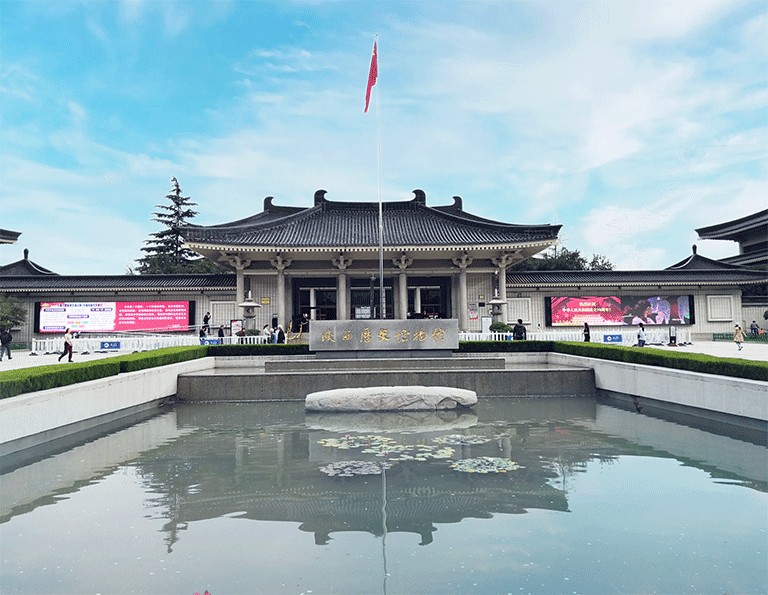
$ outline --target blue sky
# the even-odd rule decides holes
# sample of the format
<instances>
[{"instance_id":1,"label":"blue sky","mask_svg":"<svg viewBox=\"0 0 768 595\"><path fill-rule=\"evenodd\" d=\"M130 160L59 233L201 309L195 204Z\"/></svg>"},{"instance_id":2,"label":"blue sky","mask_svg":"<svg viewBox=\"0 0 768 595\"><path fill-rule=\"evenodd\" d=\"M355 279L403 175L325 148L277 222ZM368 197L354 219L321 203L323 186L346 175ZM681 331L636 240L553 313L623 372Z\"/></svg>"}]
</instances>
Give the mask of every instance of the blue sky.
<instances>
[{"instance_id":1,"label":"blue sky","mask_svg":"<svg viewBox=\"0 0 768 595\"><path fill-rule=\"evenodd\" d=\"M218 224L260 212L265 196L275 196L275 204L311 206L315 189L324 188L330 201L377 201L377 118L381 128L381 186L383 201L411 199L413 188L424 189L429 205L451 204L453 195L463 196L465 209L481 216L516 223L562 223L561 243L584 254L601 253L622 269L660 269L686 257L695 241L703 255L718 259L738 252L734 242L697 241L694 229L757 212L768 202L768 6L764 1L601 2L431 1L164 1L0 1L0 227L23 233L16 245L0 246L0 264L16 261L27 247L33 260L61 274L122 274L140 255L144 240L160 229L151 216L177 176L184 193L198 203L195 224ZM370 112L362 113L373 38L378 32L379 74Z\"/></svg>"}]
</instances>

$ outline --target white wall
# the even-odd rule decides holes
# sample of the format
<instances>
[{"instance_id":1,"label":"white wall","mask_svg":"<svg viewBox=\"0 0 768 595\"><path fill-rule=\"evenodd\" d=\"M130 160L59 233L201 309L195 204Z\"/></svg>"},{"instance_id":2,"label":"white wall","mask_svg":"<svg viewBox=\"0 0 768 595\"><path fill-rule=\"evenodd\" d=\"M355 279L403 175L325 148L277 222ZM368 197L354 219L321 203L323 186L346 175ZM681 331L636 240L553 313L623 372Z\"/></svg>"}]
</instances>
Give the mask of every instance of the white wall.
<instances>
[{"instance_id":1,"label":"white wall","mask_svg":"<svg viewBox=\"0 0 768 595\"><path fill-rule=\"evenodd\" d=\"M73 385L26 394L0 400L0 445L31 436L48 432L120 411L134 409L176 394L178 374L214 368L214 358L202 358L196 360L94 380ZM2 454L15 451L2 448Z\"/></svg>"}]
</instances>

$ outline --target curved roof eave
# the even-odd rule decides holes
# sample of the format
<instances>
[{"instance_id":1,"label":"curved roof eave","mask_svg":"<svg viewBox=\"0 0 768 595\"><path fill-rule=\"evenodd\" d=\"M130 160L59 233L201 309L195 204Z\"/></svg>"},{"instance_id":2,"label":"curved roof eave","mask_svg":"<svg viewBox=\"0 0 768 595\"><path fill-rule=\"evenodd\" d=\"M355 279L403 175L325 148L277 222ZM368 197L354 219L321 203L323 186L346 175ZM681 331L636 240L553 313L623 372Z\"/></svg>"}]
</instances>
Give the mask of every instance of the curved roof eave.
<instances>
[{"instance_id":1,"label":"curved roof eave","mask_svg":"<svg viewBox=\"0 0 768 595\"><path fill-rule=\"evenodd\" d=\"M309 208L287 207L278 207L272 204L270 196L265 202L265 212L233 222L211 226L190 226L182 229L182 235L189 244L227 245L241 249L251 246L246 236L256 234L265 237L278 233L295 234L298 226L306 223L310 229L304 230L303 237L313 237L317 230L311 229L314 221L314 225L326 226L325 214L330 217L331 225L336 225L335 213L347 211L358 215L349 225L359 225L370 219L363 227L352 230L350 235L370 234L375 224L371 223L378 213L380 203L330 201L324 198L325 191L320 190L315 193L315 204ZM457 229L459 234L466 234L468 229L478 233L487 232L501 236L511 233L545 236L544 241L550 240L555 241L562 226L545 224L529 225L507 223L486 219L464 212L455 202L453 206L428 207L423 191L415 190L416 198L409 201L397 201L382 203L385 223L389 217L394 216L394 233L403 233L399 223L405 215L406 220L421 219L419 212L425 214L424 221L443 221L451 228ZM286 242L286 246L293 246L298 242ZM266 239L265 245L275 246ZM311 245L303 248L314 249ZM510 243L519 243L513 239Z\"/></svg>"},{"instance_id":2,"label":"curved roof eave","mask_svg":"<svg viewBox=\"0 0 768 595\"><path fill-rule=\"evenodd\" d=\"M247 252L270 253L278 252L299 253L324 252L332 253L345 252L375 252L379 251L379 246L344 246L318 247L274 246L237 246L221 244L208 244L200 242L185 242L184 246L192 250L205 250L221 252ZM548 246L558 240L554 238L545 240L527 241L481 245L472 244L458 245L435 245L431 246L409 245L383 246L384 251L434 252L451 251L487 251L512 249L517 250L532 247Z\"/></svg>"}]
</instances>

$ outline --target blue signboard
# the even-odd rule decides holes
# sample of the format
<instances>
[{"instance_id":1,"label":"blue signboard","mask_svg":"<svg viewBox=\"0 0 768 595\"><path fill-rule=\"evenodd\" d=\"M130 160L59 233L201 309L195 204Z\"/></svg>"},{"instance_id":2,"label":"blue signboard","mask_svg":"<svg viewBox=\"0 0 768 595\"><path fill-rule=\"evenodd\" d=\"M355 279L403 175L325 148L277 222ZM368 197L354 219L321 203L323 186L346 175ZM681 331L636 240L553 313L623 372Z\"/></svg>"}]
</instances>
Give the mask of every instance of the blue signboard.
<instances>
[{"instance_id":1,"label":"blue signboard","mask_svg":"<svg viewBox=\"0 0 768 595\"><path fill-rule=\"evenodd\" d=\"M201 339L201 345L220 345L221 343L221 339L219 338L214 338L210 339L208 338L204 338L206 339Z\"/></svg>"},{"instance_id":2,"label":"blue signboard","mask_svg":"<svg viewBox=\"0 0 768 595\"><path fill-rule=\"evenodd\" d=\"M100 350L119 350L121 346L121 341L100 341Z\"/></svg>"},{"instance_id":3,"label":"blue signboard","mask_svg":"<svg viewBox=\"0 0 768 595\"><path fill-rule=\"evenodd\" d=\"M605 334L603 337L603 342L606 343L622 343L622 335L620 334Z\"/></svg>"}]
</instances>

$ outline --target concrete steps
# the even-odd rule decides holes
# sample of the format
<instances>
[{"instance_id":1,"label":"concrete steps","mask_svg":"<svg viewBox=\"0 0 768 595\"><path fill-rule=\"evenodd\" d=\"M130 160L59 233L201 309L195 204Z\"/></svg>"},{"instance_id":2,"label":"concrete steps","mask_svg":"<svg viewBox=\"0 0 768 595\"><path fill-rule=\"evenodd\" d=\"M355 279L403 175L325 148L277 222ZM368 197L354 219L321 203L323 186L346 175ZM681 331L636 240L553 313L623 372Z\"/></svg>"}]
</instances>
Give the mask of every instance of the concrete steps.
<instances>
[{"instance_id":1,"label":"concrete steps","mask_svg":"<svg viewBox=\"0 0 768 595\"><path fill-rule=\"evenodd\" d=\"M503 357L470 357L472 358L327 360L313 359L264 361L263 367L235 368L226 367L180 375L178 379L177 398L184 401L230 401L303 400L311 392L341 388L357 388L383 386L444 386L473 390L479 397L506 396L592 396L596 394L593 369L566 366L536 365L529 367L509 367Z\"/></svg>"}]
</instances>

